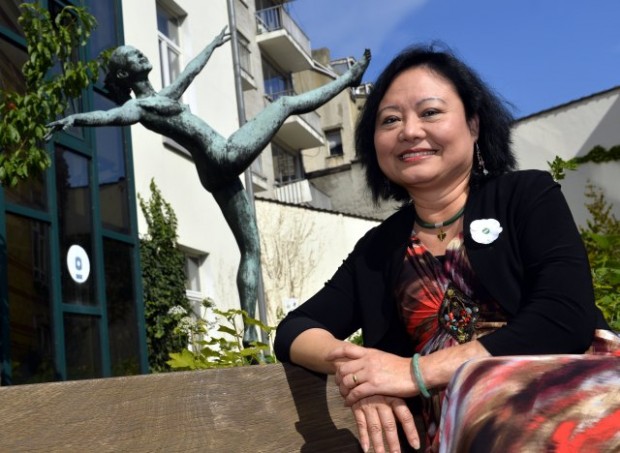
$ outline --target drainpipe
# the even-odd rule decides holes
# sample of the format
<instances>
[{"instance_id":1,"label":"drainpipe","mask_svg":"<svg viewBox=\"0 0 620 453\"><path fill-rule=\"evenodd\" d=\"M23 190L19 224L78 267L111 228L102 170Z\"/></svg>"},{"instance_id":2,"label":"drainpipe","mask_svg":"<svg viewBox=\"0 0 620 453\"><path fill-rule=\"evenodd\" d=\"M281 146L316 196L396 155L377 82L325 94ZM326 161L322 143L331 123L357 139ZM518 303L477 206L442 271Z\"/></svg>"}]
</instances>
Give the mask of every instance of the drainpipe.
<instances>
[{"instance_id":1,"label":"drainpipe","mask_svg":"<svg viewBox=\"0 0 620 453\"><path fill-rule=\"evenodd\" d=\"M238 38L235 13L234 0L227 0L228 10L229 31L231 34L231 43L235 85L236 100L238 117L240 126L246 123L244 98L242 85L239 53ZM259 319L263 324L267 325L267 317L265 300L264 295L264 287L262 277L262 272L259 267L258 296L258 305ZM251 207L256 219L256 213L251 168L247 168L244 172L245 189L250 202ZM266 332L261 330L261 341L266 344L269 344L269 338Z\"/></svg>"}]
</instances>

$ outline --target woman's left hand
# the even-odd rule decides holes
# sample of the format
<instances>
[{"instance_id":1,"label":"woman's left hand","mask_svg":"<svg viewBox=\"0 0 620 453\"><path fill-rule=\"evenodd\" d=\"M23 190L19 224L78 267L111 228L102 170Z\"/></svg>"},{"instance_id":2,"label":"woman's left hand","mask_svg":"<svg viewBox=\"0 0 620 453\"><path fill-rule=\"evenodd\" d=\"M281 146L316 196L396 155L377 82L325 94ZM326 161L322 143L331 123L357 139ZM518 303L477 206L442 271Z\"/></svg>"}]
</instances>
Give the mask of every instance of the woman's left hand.
<instances>
[{"instance_id":1,"label":"woman's left hand","mask_svg":"<svg viewBox=\"0 0 620 453\"><path fill-rule=\"evenodd\" d=\"M385 396L376 395L361 400L352 405L352 410L357 423L359 437L363 451L367 452L372 444L375 453L394 452L403 450L398 437L398 424L400 424L409 444L417 450L420 446L420 440L413 416L403 399Z\"/></svg>"},{"instance_id":2,"label":"woman's left hand","mask_svg":"<svg viewBox=\"0 0 620 453\"><path fill-rule=\"evenodd\" d=\"M347 406L351 406L361 399L374 395L385 395L405 398L416 395L418 391L413 378L410 365L410 359L401 357L375 349L366 348L350 343L346 343L331 351L327 356L327 360L336 362L337 370L335 374L335 379Z\"/></svg>"}]
</instances>

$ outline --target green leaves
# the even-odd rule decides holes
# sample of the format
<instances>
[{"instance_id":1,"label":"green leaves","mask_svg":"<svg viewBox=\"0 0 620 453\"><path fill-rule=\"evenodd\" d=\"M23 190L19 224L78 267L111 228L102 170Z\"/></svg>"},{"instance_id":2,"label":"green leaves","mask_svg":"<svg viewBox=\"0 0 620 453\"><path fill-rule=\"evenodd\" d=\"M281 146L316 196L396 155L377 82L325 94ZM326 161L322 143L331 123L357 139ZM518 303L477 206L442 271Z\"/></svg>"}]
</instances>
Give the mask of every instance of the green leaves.
<instances>
[{"instance_id":1,"label":"green leaves","mask_svg":"<svg viewBox=\"0 0 620 453\"><path fill-rule=\"evenodd\" d=\"M601 146L596 146L590 150L585 156L579 156L566 160L563 159L558 156L551 162L547 162L550 168L550 172L555 180L558 181L564 179L566 171L575 171L581 165L587 163L596 163L598 164L620 160L620 144L607 149Z\"/></svg>"},{"instance_id":2,"label":"green leaves","mask_svg":"<svg viewBox=\"0 0 620 453\"><path fill-rule=\"evenodd\" d=\"M591 217L587 222L587 228L581 230L581 235L587 250L591 268L596 303L603 313L613 330L620 331L620 223L612 213L612 207L605 199L603 192L593 184L588 184L585 195L590 201L586 205ZM552 176L557 181L564 178L566 170L572 171L577 169L579 165L590 162L598 164L620 160L620 144L607 149L601 146L595 146L586 155L576 157L566 161L556 156L553 162L548 162Z\"/></svg>"},{"instance_id":3,"label":"green leaves","mask_svg":"<svg viewBox=\"0 0 620 453\"><path fill-rule=\"evenodd\" d=\"M13 186L33 173L45 170L51 162L45 148L46 125L65 112L70 99L79 97L85 88L97 81L100 69L105 67L110 51L103 53L95 60L87 62L79 60L78 56L96 26L96 20L84 7L66 6L52 19L49 12L33 3L22 3L20 7L22 11L19 21L24 31L27 46L28 58L22 68L25 84L25 92L0 89L0 183Z\"/></svg>"},{"instance_id":4,"label":"green leaves","mask_svg":"<svg viewBox=\"0 0 620 453\"><path fill-rule=\"evenodd\" d=\"M578 164L572 159L567 161L562 159L558 156L551 162L547 162L550 168L550 172L552 176L555 181L563 180L565 177L565 173L567 170L574 171L578 168Z\"/></svg>"},{"instance_id":5,"label":"green leaves","mask_svg":"<svg viewBox=\"0 0 620 453\"><path fill-rule=\"evenodd\" d=\"M269 334L274 330L256 319L249 317L246 311L235 309L223 310L212 309L218 320L210 323L200 318L196 319L189 334L191 349L184 349L180 352L170 353L167 363L173 370L178 371L245 366L255 364L273 362L274 358L268 355L270 350L269 345L261 342L252 342L248 344L243 343L244 324L255 326ZM214 326L213 332L209 328L209 324Z\"/></svg>"},{"instance_id":6,"label":"green leaves","mask_svg":"<svg viewBox=\"0 0 620 453\"><path fill-rule=\"evenodd\" d=\"M582 237L587 250L592 272L593 283L596 303L603 313L613 330L620 331L620 223L611 212L611 205L607 203L601 190L591 184L587 186L586 197L590 200L586 205L591 217L588 223L588 228L581 231Z\"/></svg>"}]
</instances>

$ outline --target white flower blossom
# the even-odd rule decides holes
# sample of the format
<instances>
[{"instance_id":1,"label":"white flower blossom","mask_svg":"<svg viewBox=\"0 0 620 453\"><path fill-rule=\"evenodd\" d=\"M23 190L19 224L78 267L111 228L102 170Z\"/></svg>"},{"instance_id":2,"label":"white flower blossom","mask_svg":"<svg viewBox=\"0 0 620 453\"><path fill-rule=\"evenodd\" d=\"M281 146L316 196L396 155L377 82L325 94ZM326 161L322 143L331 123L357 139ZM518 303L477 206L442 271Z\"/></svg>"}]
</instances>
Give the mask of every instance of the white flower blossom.
<instances>
[{"instance_id":1,"label":"white flower blossom","mask_svg":"<svg viewBox=\"0 0 620 453\"><path fill-rule=\"evenodd\" d=\"M172 307L168 310L168 315L172 316L179 315L186 315L187 313L186 309L180 306L177 305Z\"/></svg>"},{"instance_id":2,"label":"white flower blossom","mask_svg":"<svg viewBox=\"0 0 620 453\"><path fill-rule=\"evenodd\" d=\"M495 219L479 219L470 223L470 232L473 239L475 241L482 244L489 244L495 241L503 230L499 222Z\"/></svg>"},{"instance_id":3,"label":"white flower blossom","mask_svg":"<svg viewBox=\"0 0 620 453\"><path fill-rule=\"evenodd\" d=\"M191 334L193 331L195 327L195 321L189 316L185 316L179 320L178 328L182 333L187 334Z\"/></svg>"}]
</instances>

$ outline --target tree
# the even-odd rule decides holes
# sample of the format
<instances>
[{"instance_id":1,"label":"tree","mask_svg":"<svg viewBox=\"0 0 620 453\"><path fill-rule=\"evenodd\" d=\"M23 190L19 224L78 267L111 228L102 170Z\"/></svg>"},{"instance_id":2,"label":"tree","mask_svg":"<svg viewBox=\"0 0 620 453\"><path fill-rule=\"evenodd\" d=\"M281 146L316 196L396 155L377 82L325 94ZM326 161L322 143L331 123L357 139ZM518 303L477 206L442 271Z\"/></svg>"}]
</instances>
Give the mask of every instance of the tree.
<instances>
[{"instance_id":1,"label":"tree","mask_svg":"<svg viewBox=\"0 0 620 453\"><path fill-rule=\"evenodd\" d=\"M0 89L0 184L13 186L34 172L46 170L51 162L45 147L47 129L46 125L67 110L70 99L78 98L89 85L97 81L100 71L109 55L108 51L102 53L97 59L90 61L80 61L78 56L96 26L96 20L84 7L66 6L52 18L49 11L33 3L22 3L20 7L22 11L19 22L24 32L27 47L28 59L22 68L24 79L24 92Z\"/></svg>"},{"instance_id":2,"label":"tree","mask_svg":"<svg viewBox=\"0 0 620 453\"><path fill-rule=\"evenodd\" d=\"M305 284L308 276L315 268L322 251L319 244L313 243L312 239L315 235L315 223L311 215L301 210L296 210L298 215L287 214L283 209L279 209L274 215L264 216L258 219L261 230L273 232L273 234L261 236L261 265L266 278L265 285L267 290L269 323L274 323L283 316L282 302L288 299L297 299L304 296Z\"/></svg>"},{"instance_id":3,"label":"tree","mask_svg":"<svg viewBox=\"0 0 620 453\"><path fill-rule=\"evenodd\" d=\"M184 257L177 244L177 218L170 204L165 201L155 183L152 179L150 185L151 197L147 202L139 195L139 203L148 226L147 235L140 240L140 250L145 306L146 332L150 370L156 372L171 370L167 363L170 352L184 350L188 344L188 335L175 332L179 320L169 314L172 307L180 307L190 313L190 303L186 296L184 265Z\"/></svg>"}]
</instances>

